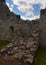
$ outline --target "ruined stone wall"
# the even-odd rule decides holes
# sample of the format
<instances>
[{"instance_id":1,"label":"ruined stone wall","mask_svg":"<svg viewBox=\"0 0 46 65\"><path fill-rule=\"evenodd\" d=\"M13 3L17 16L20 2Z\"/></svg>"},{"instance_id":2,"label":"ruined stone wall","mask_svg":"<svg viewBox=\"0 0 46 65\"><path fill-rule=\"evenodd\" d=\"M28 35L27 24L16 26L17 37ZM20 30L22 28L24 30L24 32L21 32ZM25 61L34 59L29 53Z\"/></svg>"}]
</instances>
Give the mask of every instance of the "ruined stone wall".
<instances>
[{"instance_id":1,"label":"ruined stone wall","mask_svg":"<svg viewBox=\"0 0 46 65\"><path fill-rule=\"evenodd\" d=\"M46 46L46 9L43 9L42 11L41 9L40 20L39 20L41 32L40 33L40 43L42 46Z\"/></svg>"},{"instance_id":2,"label":"ruined stone wall","mask_svg":"<svg viewBox=\"0 0 46 65\"><path fill-rule=\"evenodd\" d=\"M36 31L34 30L39 29L38 33L39 31L39 34L40 38L39 36L40 42L39 40L40 45L45 46L46 46L46 9L41 10L40 19L38 20L31 21L27 20L25 21L19 18L21 17L19 15L15 15L14 13L9 11L9 9L5 3L6 2L1 2L0 7L0 39L4 39L11 40L15 39L16 35L19 36L25 37L29 37L32 36L33 31ZM5 10L5 14L4 12ZM4 10L4 8L5 8L5 9Z\"/></svg>"},{"instance_id":3,"label":"ruined stone wall","mask_svg":"<svg viewBox=\"0 0 46 65\"><path fill-rule=\"evenodd\" d=\"M0 39L6 39L10 40L15 39L16 35L22 37L28 37L32 36L32 33L34 29L35 31L38 26L40 24L36 21L26 21L22 20L19 18L17 16L17 19L15 15L15 18L13 15L8 18L9 19L0 20ZM11 28L12 26L13 30Z\"/></svg>"},{"instance_id":4,"label":"ruined stone wall","mask_svg":"<svg viewBox=\"0 0 46 65\"><path fill-rule=\"evenodd\" d=\"M19 18L21 17L19 15L15 15L15 14L9 11L9 9L5 3L5 0L2 0L0 3L0 39L6 39L10 40L15 39L16 35L24 37L28 37L32 35L32 32L35 27L36 29L37 23L38 22L34 23L34 21L29 21L27 20L25 21ZM4 8L5 8L5 9L4 10Z\"/></svg>"}]
</instances>

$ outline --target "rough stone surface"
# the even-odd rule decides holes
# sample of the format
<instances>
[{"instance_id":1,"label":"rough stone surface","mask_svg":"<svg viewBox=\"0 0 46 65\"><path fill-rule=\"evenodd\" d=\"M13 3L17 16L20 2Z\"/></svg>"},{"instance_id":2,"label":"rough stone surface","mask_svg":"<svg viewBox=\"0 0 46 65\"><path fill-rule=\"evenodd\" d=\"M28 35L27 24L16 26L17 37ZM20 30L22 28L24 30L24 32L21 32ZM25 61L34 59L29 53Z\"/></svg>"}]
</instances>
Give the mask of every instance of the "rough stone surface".
<instances>
[{"instance_id":1,"label":"rough stone surface","mask_svg":"<svg viewBox=\"0 0 46 65\"><path fill-rule=\"evenodd\" d=\"M5 60L4 62L6 61L6 62L8 62L8 65L9 65L9 63L11 60L12 62L10 63L10 65L12 64L13 60L15 64L18 64L16 62L20 63L18 65L21 65L22 64L25 65L28 61L29 65L33 63L36 52L38 48L39 47L37 39L36 40L34 40L35 39L35 37L33 38L34 37L22 38L22 37L18 37L17 40L12 41L10 44L7 45L6 47L3 48L3 49L1 49L0 56L2 60ZM33 42L36 41L37 43ZM38 37L37 38L38 38ZM33 40L34 40L34 41ZM17 60L18 59L18 60ZM21 62L20 62L21 61ZM6 64L7 64L7 63Z\"/></svg>"},{"instance_id":2,"label":"rough stone surface","mask_svg":"<svg viewBox=\"0 0 46 65\"><path fill-rule=\"evenodd\" d=\"M0 0L0 39L6 40L10 40L11 41L12 39L12 42L7 45L7 46L2 49L1 48L0 55L1 60L2 60L6 63L8 64L6 65L28 65L32 64L37 50L39 46L39 42L41 45L42 46L46 46L46 9L41 10L40 19L39 20L35 20L31 21L27 20L25 21L21 19L19 15L14 14L14 13L9 11L9 9L5 3L5 0Z\"/></svg>"},{"instance_id":3,"label":"rough stone surface","mask_svg":"<svg viewBox=\"0 0 46 65\"><path fill-rule=\"evenodd\" d=\"M31 32L36 29L37 28L38 30L40 28L39 33L40 31L39 37L40 41L39 42L41 46L46 46L46 9L41 10L40 15L40 19L39 20L35 20L31 21L27 20L25 21L21 19L19 15L14 14L14 13L9 11L9 9L5 3L5 0L0 0L0 39L11 40L15 39L15 37L16 35L25 37L26 36L30 36L34 33ZM13 31L12 29L13 27ZM11 27L12 27L12 28L11 29ZM36 31L34 31L34 32L35 32ZM38 28L38 27L39 27L39 28Z\"/></svg>"},{"instance_id":4,"label":"rough stone surface","mask_svg":"<svg viewBox=\"0 0 46 65\"><path fill-rule=\"evenodd\" d=\"M12 42L10 43L5 47L3 49L1 49L0 56L2 60L5 60L6 61L6 64L8 62L8 65L10 64L10 65L13 64L13 60L15 64L18 64L15 61L17 61L19 64L18 65L24 64L23 65L28 65L29 64L29 65L33 63L36 52L39 46L39 27L37 27L37 24L36 24L37 22L32 22L33 26L31 26L31 29L32 31L30 32L31 34L28 35L25 31L23 31L24 28L26 30L24 27L22 27L23 26L23 24L20 24L20 28L18 30L17 29L16 36L15 36L15 39L12 40ZM36 26L35 28L33 28L35 23L36 24L35 26ZM18 24L19 25L19 24ZM21 27L22 27L22 28ZM13 28L12 28L13 29ZM12 61L12 62L11 61ZM11 63L10 62L11 62Z\"/></svg>"}]
</instances>

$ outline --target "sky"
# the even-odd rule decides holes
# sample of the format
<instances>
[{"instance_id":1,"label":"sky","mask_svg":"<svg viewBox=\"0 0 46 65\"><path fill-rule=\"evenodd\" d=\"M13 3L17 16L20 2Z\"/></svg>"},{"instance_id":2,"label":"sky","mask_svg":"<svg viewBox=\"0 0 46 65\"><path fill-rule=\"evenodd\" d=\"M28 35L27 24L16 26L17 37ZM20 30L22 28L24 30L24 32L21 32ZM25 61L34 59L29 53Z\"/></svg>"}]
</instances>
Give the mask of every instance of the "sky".
<instances>
[{"instance_id":1,"label":"sky","mask_svg":"<svg viewBox=\"0 0 46 65\"><path fill-rule=\"evenodd\" d=\"M14 14L20 15L22 19L26 20L29 19L27 20L32 20L40 18L40 10L45 8L46 6L46 0L6 0L6 3L9 8L10 11L16 13Z\"/></svg>"}]
</instances>

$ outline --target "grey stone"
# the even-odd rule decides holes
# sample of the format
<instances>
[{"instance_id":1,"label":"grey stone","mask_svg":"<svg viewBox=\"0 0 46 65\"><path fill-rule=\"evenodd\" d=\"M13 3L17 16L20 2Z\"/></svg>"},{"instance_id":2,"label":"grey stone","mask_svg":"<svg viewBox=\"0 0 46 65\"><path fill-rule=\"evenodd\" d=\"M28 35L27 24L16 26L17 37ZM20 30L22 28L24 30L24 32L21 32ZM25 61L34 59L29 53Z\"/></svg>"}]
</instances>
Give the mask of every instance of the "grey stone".
<instances>
[{"instance_id":1,"label":"grey stone","mask_svg":"<svg viewBox=\"0 0 46 65\"><path fill-rule=\"evenodd\" d=\"M45 15L46 11L46 9L45 9L42 11L41 12L40 19L34 20L31 21L27 20L26 21L21 19L19 15L14 14L14 13L9 11L9 9L5 3L5 0L1 0L0 5L0 13L1 11L0 16L0 39L3 40L8 40L13 42L10 43L5 47L1 50L0 55L1 56L5 59L8 59L8 57L11 58L9 57L16 58L14 57L21 59L22 57L26 57L25 60L30 62L31 64L33 62L34 58L34 57L39 46L39 43L43 43L40 45L46 46L46 23L45 25L46 21L46 15L45 17L46 13ZM43 11L44 13L44 14L42 13Z\"/></svg>"}]
</instances>

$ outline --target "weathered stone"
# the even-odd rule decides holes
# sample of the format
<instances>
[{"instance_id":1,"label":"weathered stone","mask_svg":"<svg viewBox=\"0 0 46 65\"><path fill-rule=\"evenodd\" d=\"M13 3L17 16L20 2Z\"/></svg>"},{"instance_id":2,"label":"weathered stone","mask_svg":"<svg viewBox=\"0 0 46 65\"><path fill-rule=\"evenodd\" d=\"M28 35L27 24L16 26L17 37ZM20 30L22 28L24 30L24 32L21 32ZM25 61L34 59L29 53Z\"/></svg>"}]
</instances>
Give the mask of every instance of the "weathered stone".
<instances>
[{"instance_id":1,"label":"weathered stone","mask_svg":"<svg viewBox=\"0 0 46 65\"><path fill-rule=\"evenodd\" d=\"M9 57L13 56L11 57L16 58L17 58L21 60L23 62L24 62L25 65L27 61L28 62L29 62L31 65L34 59L35 54L38 47L39 46L35 44L33 40L34 39L32 39L28 37L27 39L23 38L19 38L18 36L18 40L14 41L13 41L5 47L6 51L5 50L4 56L1 57L4 57L5 61L7 58L8 60L7 55ZM16 45L17 43L17 47ZM7 56L5 56L6 54ZM35 41L36 43L36 40ZM17 42L16 43L16 41L17 41ZM38 44L38 43L37 42L37 44ZM2 50L2 52L3 52L3 51ZM21 62L20 63L21 65Z\"/></svg>"},{"instance_id":2,"label":"weathered stone","mask_svg":"<svg viewBox=\"0 0 46 65\"><path fill-rule=\"evenodd\" d=\"M30 55L28 55L28 58L24 61L27 62L27 61L31 64L32 64L34 56Z\"/></svg>"},{"instance_id":3,"label":"weathered stone","mask_svg":"<svg viewBox=\"0 0 46 65\"><path fill-rule=\"evenodd\" d=\"M11 61L11 63L11 65L15 64L15 65L19 64L17 65L22 65L23 62L23 64L24 65L24 64L27 65L28 62L29 65L33 63L34 57L39 46L39 43L43 43L41 44L46 45L46 24L45 26L46 19L46 15L45 17L46 13L45 15L46 11L45 13L46 9L42 11L41 12L40 19L39 20L29 21L27 20L25 21L19 18L21 17L19 15L15 15L15 14L9 11L9 9L5 3L5 0L0 0L0 39L10 40L11 41L12 39L12 42L10 43L5 47L1 50L0 55L2 59L3 57L6 62L6 60L9 61L9 64ZM43 32L40 31L41 29L42 31ZM40 37L40 42L39 40ZM45 22L44 20L45 18ZM21 59L21 63L20 61ZM12 63L11 60L12 61L13 61ZM43 13L45 14L42 14ZM16 61L18 62L15 62Z\"/></svg>"}]
</instances>

